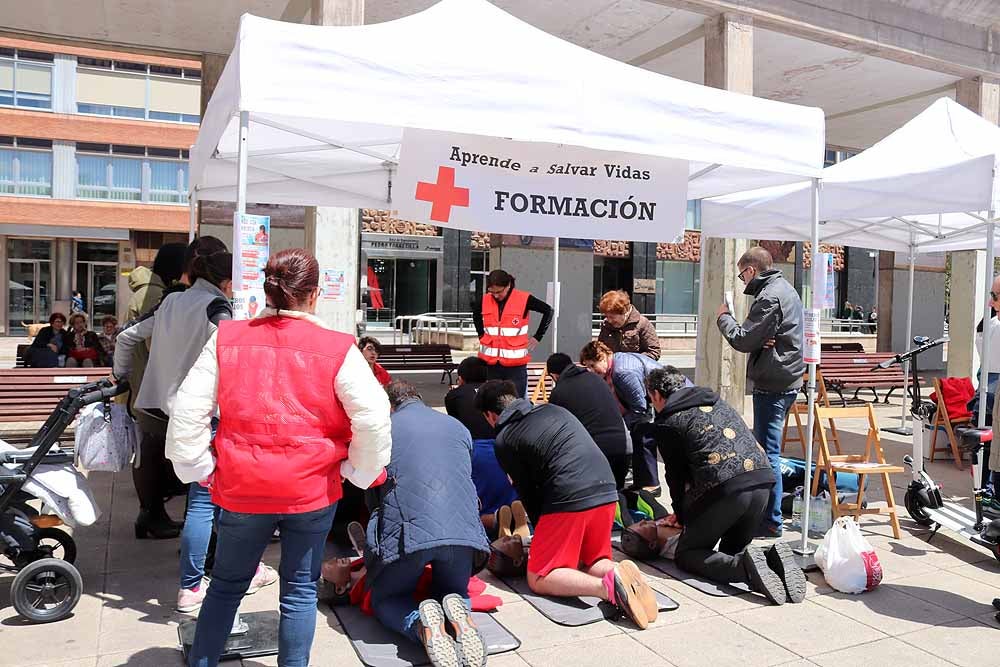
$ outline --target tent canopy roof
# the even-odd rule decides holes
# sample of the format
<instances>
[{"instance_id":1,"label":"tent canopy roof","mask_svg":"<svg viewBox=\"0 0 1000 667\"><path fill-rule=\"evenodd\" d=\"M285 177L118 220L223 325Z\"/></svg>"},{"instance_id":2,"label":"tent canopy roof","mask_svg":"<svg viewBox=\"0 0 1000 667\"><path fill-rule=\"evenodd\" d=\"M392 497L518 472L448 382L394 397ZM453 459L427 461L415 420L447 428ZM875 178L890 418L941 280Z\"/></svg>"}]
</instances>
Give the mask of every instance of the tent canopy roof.
<instances>
[{"instance_id":1,"label":"tent canopy roof","mask_svg":"<svg viewBox=\"0 0 1000 667\"><path fill-rule=\"evenodd\" d=\"M200 199L235 200L240 111L249 112L248 200L257 202L349 206L386 206L404 128L421 128L690 160L690 199L795 181L819 174L824 146L824 118L821 110L747 96L680 81L610 59L554 37L502 11L485 0L443 0L427 10L396 21L355 27L323 27L281 22L243 15L235 46L209 104L192 155L191 184Z\"/></svg>"},{"instance_id":2,"label":"tent canopy roof","mask_svg":"<svg viewBox=\"0 0 1000 667\"><path fill-rule=\"evenodd\" d=\"M943 98L878 143L858 155L823 170L820 200L821 239L839 244L899 251L908 250L912 244L923 252L985 247L985 221L989 210L998 207L994 171L1000 148L1000 129L949 98ZM702 230L709 236L796 240L810 239L810 183L802 182L707 199L702 204Z\"/></svg>"}]
</instances>

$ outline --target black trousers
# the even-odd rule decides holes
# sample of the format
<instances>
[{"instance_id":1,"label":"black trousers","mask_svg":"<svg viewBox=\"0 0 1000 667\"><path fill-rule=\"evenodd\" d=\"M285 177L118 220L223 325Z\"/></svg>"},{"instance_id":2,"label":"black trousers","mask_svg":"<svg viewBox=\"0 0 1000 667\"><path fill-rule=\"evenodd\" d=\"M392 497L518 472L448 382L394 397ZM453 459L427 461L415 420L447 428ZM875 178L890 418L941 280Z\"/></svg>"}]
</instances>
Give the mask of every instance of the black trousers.
<instances>
[{"instance_id":1,"label":"black trousers","mask_svg":"<svg viewBox=\"0 0 1000 667\"><path fill-rule=\"evenodd\" d=\"M757 487L719 498L686 524L677 545L675 559L678 566L684 570L720 583L747 582L747 576L742 565L740 555L753 538L763 519L770 495L770 487Z\"/></svg>"},{"instance_id":2,"label":"black trousers","mask_svg":"<svg viewBox=\"0 0 1000 667\"><path fill-rule=\"evenodd\" d=\"M170 462L165 456L165 443L167 423L145 416L140 418L140 429L142 433L140 444L140 466L132 469L133 482L139 500L140 508L156 516L161 515L164 511L165 498L177 494L181 484L177 479Z\"/></svg>"},{"instance_id":3,"label":"black trousers","mask_svg":"<svg viewBox=\"0 0 1000 667\"><path fill-rule=\"evenodd\" d=\"M633 486L637 488L654 487L660 486L657 464L657 443L652 437L644 437L632 432L633 452L631 459L633 478Z\"/></svg>"},{"instance_id":4,"label":"black trousers","mask_svg":"<svg viewBox=\"0 0 1000 667\"><path fill-rule=\"evenodd\" d=\"M514 383L519 397L525 397L527 392L527 365L515 366L505 366L498 364L492 364L487 366L487 380L508 380Z\"/></svg>"}]
</instances>

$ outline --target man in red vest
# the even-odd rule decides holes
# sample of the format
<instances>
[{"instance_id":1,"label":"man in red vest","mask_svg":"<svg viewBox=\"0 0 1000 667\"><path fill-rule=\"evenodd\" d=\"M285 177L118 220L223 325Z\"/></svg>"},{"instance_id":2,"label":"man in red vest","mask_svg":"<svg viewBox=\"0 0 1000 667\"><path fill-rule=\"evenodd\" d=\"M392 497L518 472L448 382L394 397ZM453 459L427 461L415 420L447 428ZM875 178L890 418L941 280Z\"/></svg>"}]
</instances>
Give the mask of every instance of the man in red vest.
<instances>
[{"instance_id":1,"label":"man in red vest","mask_svg":"<svg viewBox=\"0 0 1000 667\"><path fill-rule=\"evenodd\" d=\"M514 277L505 271L498 269L489 273L486 279L486 291L478 308L473 302L473 318L480 341L479 358L487 363L487 380L499 379L512 381L522 397L527 394L527 365L530 360L530 353L544 337L553 317L553 307L524 291L515 289ZM529 338L530 312L540 313L542 317L534 336Z\"/></svg>"}]
</instances>

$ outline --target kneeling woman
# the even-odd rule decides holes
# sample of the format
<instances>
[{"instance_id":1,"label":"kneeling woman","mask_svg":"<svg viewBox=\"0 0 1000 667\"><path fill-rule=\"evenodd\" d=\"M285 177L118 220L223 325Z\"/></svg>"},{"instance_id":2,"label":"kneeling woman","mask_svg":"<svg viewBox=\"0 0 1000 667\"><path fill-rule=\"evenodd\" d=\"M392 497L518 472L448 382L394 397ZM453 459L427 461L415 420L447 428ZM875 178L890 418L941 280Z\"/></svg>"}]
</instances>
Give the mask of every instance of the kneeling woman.
<instances>
[{"instance_id":1,"label":"kneeling woman","mask_svg":"<svg viewBox=\"0 0 1000 667\"><path fill-rule=\"evenodd\" d=\"M319 291L317 259L300 248L274 254L264 271L268 309L253 320L223 322L210 339L176 395L167 438L167 453L183 481L199 481L211 488L213 502L222 508L213 576L198 622L189 660L190 667L216 666L241 598L250 585L259 560L276 528L281 528L279 664L285 667L307 666L315 627L316 595L325 539L331 528L336 503L341 496L342 474L362 489L379 479L390 459L391 435L388 401L351 335L330 331L314 314ZM211 444L211 419L218 407L220 420L213 448Z\"/></svg>"}]
</instances>

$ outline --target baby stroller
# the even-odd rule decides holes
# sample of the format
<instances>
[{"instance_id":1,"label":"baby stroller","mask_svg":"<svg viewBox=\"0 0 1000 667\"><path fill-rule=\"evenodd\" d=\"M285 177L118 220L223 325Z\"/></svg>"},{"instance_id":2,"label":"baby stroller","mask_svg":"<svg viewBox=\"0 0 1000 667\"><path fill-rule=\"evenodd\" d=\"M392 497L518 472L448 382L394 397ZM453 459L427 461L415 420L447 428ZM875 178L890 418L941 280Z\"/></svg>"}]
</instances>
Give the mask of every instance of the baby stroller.
<instances>
[{"instance_id":1,"label":"baby stroller","mask_svg":"<svg viewBox=\"0 0 1000 667\"><path fill-rule=\"evenodd\" d=\"M70 390L32 439L29 450L0 451L0 548L7 561L0 560L0 571L16 572L11 588L11 600L16 611L23 617L33 622L40 623L59 621L71 614L80 598L83 586L81 575L73 565L76 555L76 546L71 536L55 526L63 522L55 515L41 514L28 503L36 498L24 489L38 467L45 464L72 465L74 458L72 453L51 450L65 430L84 406L108 400L128 390L126 381L115 385L105 379Z\"/></svg>"}]
</instances>

